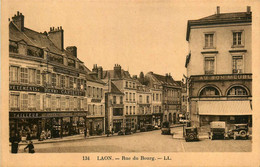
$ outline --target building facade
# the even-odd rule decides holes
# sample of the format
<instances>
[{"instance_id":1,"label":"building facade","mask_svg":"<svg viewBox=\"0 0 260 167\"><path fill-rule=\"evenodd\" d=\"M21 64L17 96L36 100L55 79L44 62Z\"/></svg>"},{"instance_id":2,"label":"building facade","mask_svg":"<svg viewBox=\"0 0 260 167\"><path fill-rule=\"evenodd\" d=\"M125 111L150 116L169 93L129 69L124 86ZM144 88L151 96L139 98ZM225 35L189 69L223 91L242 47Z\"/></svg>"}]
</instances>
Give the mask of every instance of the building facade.
<instances>
[{"instance_id":1,"label":"building facade","mask_svg":"<svg viewBox=\"0 0 260 167\"><path fill-rule=\"evenodd\" d=\"M154 72L150 72L145 75L146 84L150 87L150 88L153 93L153 99L156 99L157 103L159 101L161 101L162 105L162 109L163 115L162 121L168 121L171 123L175 124L179 120L178 116L180 112L181 106L180 99L181 101L181 88L179 84L175 81L173 79L171 75L170 74L166 74L165 76L153 73ZM158 104L154 103L153 103L153 106L158 106L160 112L160 108Z\"/></svg>"},{"instance_id":2,"label":"building facade","mask_svg":"<svg viewBox=\"0 0 260 167\"><path fill-rule=\"evenodd\" d=\"M251 123L252 107L252 52L251 48L252 42L252 31L251 26L252 18L252 14L249 6L246 12L230 13L220 13L220 9L218 6L216 14L196 20L189 20L188 22L186 39L189 43L190 53L187 57L186 61L187 75L188 79L187 88L189 100L188 108L190 113L190 117L193 124L200 126L207 125L212 121L225 121L229 123Z\"/></svg>"},{"instance_id":3,"label":"building facade","mask_svg":"<svg viewBox=\"0 0 260 167\"><path fill-rule=\"evenodd\" d=\"M9 75L9 112L10 130L18 132L22 136L26 136L29 132L32 138L39 138L43 132L48 132L49 137L59 137L76 134L83 133L85 127L87 111L87 99L85 95L86 89L86 81L85 74L89 71L77 57L77 47L71 47L63 48L63 34L64 30L60 27L56 28L51 27L49 32L40 33L24 27L24 17L21 12L16 14L9 23Z\"/></svg>"}]
</instances>

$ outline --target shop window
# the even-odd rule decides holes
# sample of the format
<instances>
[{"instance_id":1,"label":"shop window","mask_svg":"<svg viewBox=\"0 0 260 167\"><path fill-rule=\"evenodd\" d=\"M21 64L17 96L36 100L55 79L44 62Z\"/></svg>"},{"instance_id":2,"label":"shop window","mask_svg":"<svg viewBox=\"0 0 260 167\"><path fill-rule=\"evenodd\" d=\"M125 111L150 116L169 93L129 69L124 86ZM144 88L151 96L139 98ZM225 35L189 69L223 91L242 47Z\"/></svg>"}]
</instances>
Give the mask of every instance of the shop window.
<instances>
[{"instance_id":1,"label":"shop window","mask_svg":"<svg viewBox=\"0 0 260 167\"><path fill-rule=\"evenodd\" d=\"M21 68L21 83L26 83L27 85L28 81L28 69L26 68Z\"/></svg>"},{"instance_id":2,"label":"shop window","mask_svg":"<svg viewBox=\"0 0 260 167\"><path fill-rule=\"evenodd\" d=\"M248 94L245 88L244 88L240 86L236 86L232 87L230 90L229 88L228 95L231 96L244 96L248 95Z\"/></svg>"},{"instance_id":3,"label":"shop window","mask_svg":"<svg viewBox=\"0 0 260 167\"><path fill-rule=\"evenodd\" d=\"M10 97L10 108L11 112L13 110L20 110L19 107L19 94L11 94Z\"/></svg>"},{"instance_id":4,"label":"shop window","mask_svg":"<svg viewBox=\"0 0 260 167\"><path fill-rule=\"evenodd\" d=\"M10 75L9 73L10 82L18 82L18 67L12 66L10 66Z\"/></svg>"},{"instance_id":5,"label":"shop window","mask_svg":"<svg viewBox=\"0 0 260 167\"><path fill-rule=\"evenodd\" d=\"M242 73L243 73L243 57L241 56L234 56L232 57L233 61L233 71L232 69L233 74Z\"/></svg>"},{"instance_id":6,"label":"shop window","mask_svg":"<svg viewBox=\"0 0 260 167\"><path fill-rule=\"evenodd\" d=\"M200 92L200 96L219 96L220 94L218 90L216 88L212 87L206 87Z\"/></svg>"}]
</instances>

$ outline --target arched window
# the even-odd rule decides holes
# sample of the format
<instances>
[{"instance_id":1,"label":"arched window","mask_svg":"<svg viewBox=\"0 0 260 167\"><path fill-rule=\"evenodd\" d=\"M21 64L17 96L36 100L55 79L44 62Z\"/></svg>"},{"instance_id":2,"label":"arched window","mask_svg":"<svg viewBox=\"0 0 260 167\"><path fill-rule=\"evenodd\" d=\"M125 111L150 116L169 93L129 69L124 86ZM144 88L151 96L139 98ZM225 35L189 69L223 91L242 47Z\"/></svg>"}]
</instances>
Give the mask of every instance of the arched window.
<instances>
[{"instance_id":1,"label":"arched window","mask_svg":"<svg viewBox=\"0 0 260 167\"><path fill-rule=\"evenodd\" d=\"M218 90L216 88L212 87L206 87L202 89L200 93L200 96L219 96L220 94Z\"/></svg>"},{"instance_id":2,"label":"arched window","mask_svg":"<svg viewBox=\"0 0 260 167\"><path fill-rule=\"evenodd\" d=\"M231 96L239 96L248 95L247 90L244 88L240 86L235 86L231 88L230 88L228 92L228 95Z\"/></svg>"}]
</instances>

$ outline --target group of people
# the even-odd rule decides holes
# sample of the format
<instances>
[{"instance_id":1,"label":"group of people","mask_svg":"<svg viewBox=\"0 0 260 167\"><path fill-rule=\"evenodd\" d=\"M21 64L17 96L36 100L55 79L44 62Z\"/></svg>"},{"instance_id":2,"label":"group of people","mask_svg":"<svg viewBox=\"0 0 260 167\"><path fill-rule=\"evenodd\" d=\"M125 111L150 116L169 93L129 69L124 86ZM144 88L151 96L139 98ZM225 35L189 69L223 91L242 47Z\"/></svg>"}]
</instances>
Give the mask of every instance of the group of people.
<instances>
[{"instance_id":1,"label":"group of people","mask_svg":"<svg viewBox=\"0 0 260 167\"><path fill-rule=\"evenodd\" d=\"M21 141L21 135L18 133L14 131L11 131L10 137L9 141L11 142L11 153L18 153L19 144ZM30 133L28 133L26 139L27 143L28 143L26 147L25 146L24 150L25 152L28 148L28 152L31 153L35 153L34 146L30 136Z\"/></svg>"}]
</instances>

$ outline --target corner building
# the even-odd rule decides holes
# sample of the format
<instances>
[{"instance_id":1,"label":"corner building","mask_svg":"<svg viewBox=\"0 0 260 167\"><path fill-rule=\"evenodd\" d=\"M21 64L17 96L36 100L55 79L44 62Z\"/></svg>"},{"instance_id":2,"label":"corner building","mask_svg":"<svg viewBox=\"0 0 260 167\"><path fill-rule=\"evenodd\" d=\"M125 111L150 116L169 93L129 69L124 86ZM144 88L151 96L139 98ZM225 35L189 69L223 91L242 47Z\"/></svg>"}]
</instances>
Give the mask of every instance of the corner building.
<instances>
[{"instance_id":1,"label":"corner building","mask_svg":"<svg viewBox=\"0 0 260 167\"><path fill-rule=\"evenodd\" d=\"M209 125L210 122L215 121L225 121L229 124L240 123L247 123L251 124L252 114L252 44L252 31L251 27L252 21L252 14L248 6L246 12L228 13L220 13L220 9L218 6L216 14L196 20L188 20L186 40L189 42L190 53L186 59L186 64L188 80L187 87L189 100L188 109L192 123L193 124L198 126Z\"/></svg>"},{"instance_id":2,"label":"corner building","mask_svg":"<svg viewBox=\"0 0 260 167\"><path fill-rule=\"evenodd\" d=\"M10 130L19 132L23 138L27 133L31 134L32 139L40 138L42 131L51 131L51 138L83 133L85 127L88 108L87 99L85 95L86 89L86 74L89 70L84 65L77 57L77 48L74 46L63 49L63 35L64 31L61 26L57 28L51 27L49 32L40 33L25 27L24 26L24 17L21 12L16 14L9 23L9 85L9 112Z\"/></svg>"}]
</instances>

